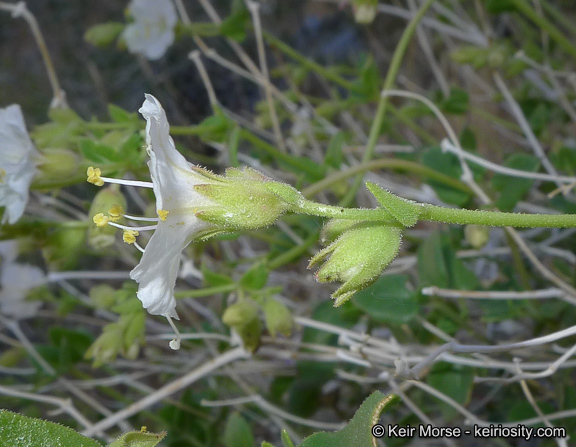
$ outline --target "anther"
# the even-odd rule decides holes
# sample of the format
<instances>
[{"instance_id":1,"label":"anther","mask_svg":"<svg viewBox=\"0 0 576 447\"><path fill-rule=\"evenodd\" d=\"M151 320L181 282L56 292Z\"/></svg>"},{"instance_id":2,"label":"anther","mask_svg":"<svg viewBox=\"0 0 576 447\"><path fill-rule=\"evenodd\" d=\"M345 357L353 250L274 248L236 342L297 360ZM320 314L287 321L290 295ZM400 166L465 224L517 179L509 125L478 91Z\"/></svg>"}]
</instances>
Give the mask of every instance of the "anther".
<instances>
[{"instance_id":1,"label":"anther","mask_svg":"<svg viewBox=\"0 0 576 447\"><path fill-rule=\"evenodd\" d=\"M101 171L99 168L95 168L91 166L87 168L87 181L97 186L102 186L104 185L104 181L101 177Z\"/></svg>"},{"instance_id":2,"label":"anther","mask_svg":"<svg viewBox=\"0 0 576 447\"><path fill-rule=\"evenodd\" d=\"M98 227L104 227L109 224L110 219L107 215L106 217L103 213L99 213L95 215L94 214L93 221Z\"/></svg>"},{"instance_id":3,"label":"anther","mask_svg":"<svg viewBox=\"0 0 576 447\"><path fill-rule=\"evenodd\" d=\"M115 204L108 210L108 214L112 222L117 222L123 215L124 211L121 205L117 204Z\"/></svg>"},{"instance_id":4,"label":"anther","mask_svg":"<svg viewBox=\"0 0 576 447\"><path fill-rule=\"evenodd\" d=\"M157 213L160 219L160 220L165 221L169 213L169 211L165 210L158 210Z\"/></svg>"},{"instance_id":5,"label":"anther","mask_svg":"<svg viewBox=\"0 0 576 447\"><path fill-rule=\"evenodd\" d=\"M139 232L135 230L124 230L123 235L123 240L125 243L132 244L136 242L136 238L139 234Z\"/></svg>"}]
</instances>

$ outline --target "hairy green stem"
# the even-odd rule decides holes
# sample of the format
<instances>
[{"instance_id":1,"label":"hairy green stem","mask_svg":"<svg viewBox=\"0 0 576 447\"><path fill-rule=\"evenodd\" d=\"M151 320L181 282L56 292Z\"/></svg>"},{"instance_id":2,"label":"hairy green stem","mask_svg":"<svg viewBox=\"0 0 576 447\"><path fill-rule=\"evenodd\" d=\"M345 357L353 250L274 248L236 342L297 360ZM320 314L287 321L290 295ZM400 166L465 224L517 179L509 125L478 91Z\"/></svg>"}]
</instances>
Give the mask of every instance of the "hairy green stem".
<instances>
[{"instance_id":1,"label":"hairy green stem","mask_svg":"<svg viewBox=\"0 0 576 447\"><path fill-rule=\"evenodd\" d=\"M419 220L453 224L465 225L469 224L502 227L506 226L524 228L546 227L551 228L567 228L576 227L576 215L551 214L531 214L507 213L494 211L472 210L441 207L429 204L420 204ZM322 204L307 200L302 200L294 206L292 211L321 217L385 222L391 225L399 225L385 208L368 209L346 208Z\"/></svg>"},{"instance_id":2,"label":"hairy green stem","mask_svg":"<svg viewBox=\"0 0 576 447\"><path fill-rule=\"evenodd\" d=\"M552 228L561 228L576 227L576 215L571 215L557 214L553 215L545 214L533 214L507 213L491 211L472 210L462 209L446 208L428 204L423 204L422 212L418 219L423 220L462 225L471 224L503 227L507 226L525 228L545 227Z\"/></svg>"}]
</instances>

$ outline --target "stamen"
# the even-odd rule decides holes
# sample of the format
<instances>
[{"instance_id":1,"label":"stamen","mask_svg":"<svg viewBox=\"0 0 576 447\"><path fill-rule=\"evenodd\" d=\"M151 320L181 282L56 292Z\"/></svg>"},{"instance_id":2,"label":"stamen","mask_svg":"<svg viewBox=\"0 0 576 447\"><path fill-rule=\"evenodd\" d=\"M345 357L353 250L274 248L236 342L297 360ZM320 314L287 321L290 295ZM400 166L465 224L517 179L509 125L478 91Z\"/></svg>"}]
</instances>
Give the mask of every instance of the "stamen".
<instances>
[{"instance_id":1,"label":"stamen","mask_svg":"<svg viewBox=\"0 0 576 447\"><path fill-rule=\"evenodd\" d=\"M123 240L124 242L129 244L133 244L136 242L136 238L139 234L139 232L135 230L124 230L123 235Z\"/></svg>"},{"instance_id":2,"label":"stamen","mask_svg":"<svg viewBox=\"0 0 576 447\"><path fill-rule=\"evenodd\" d=\"M160 220L165 221L169 213L169 211L165 210L158 210L157 213L160 219Z\"/></svg>"},{"instance_id":3,"label":"stamen","mask_svg":"<svg viewBox=\"0 0 576 447\"><path fill-rule=\"evenodd\" d=\"M109 216L111 221L116 222L123 216L124 211L121 205L117 204L115 204L108 210L108 214Z\"/></svg>"},{"instance_id":4,"label":"stamen","mask_svg":"<svg viewBox=\"0 0 576 447\"><path fill-rule=\"evenodd\" d=\"M145 249L143 248L135 241L133 245L140 251L143 253L145 252Z\"/></svg>"},{"instance_id":5,"label":"stamen","mask_svg":"<svg viewBox=\"0 0 576 447\"><path fill-rule=\"evenodd\" d=\"M110 223L110 218L102 213L97 213L93 218L93 222L99 227L104 227Z\"/></svg>"},{"instance_id":6,"label":"stamen","mask_svg":"<svg viewBox=\"0 0 576 447\"><path fill-rule=\"evenodd\" d=\"M176 338L170 341L169 344L170 348L174 350L178 350L180 349L181 341L181 337L180 333L175 325L172 320L170 316L165 315L168 321L175 333L176 337Z\"/></svg>"},{"instance_id":7,"label":"stamen","mask_svg":"<svg viewBox=\"0 0 576 447\"><path fill-rule=\"evenodd\" d=\"M121 185L141 187L148 188L153 188L153 183L151 182L138 181L130 180L119 179L104 177L100 177L100 178L103 182L119 184Z\"/></svg>"},{"instance_id":8,"label":"stamen","mask_svg":"<svg viewBox=\"0 0 576 447\"><path fill-rule=\"evenodd\" d=\"M101 171L99 168L95 168L91 166L87 168L87 181L97 186L102 186L104 185L104 181L101 176Z\"/></svg>"},{"instance_id":9,"label":"stamen","mask_svg":"<svg viewBox=\"0 0 576 447\"><path fill-rule=\"evenodd\" d=\"M140 227L131 227L112 222L108 222L108 224L117 228L119 228L123 230L136 231L144 231L155 230L157 227L157 225L146 226Z\"/></svg>"},{"instance_id":10,"label":"stamen","mask_svg":"<svg viewBox=\"0 0 576 447\"><path fill-rule=\"evenodd\" d=\"M134 216L123 214L123 218L124 217L131 220L140 221L157 222L161 219L157 218L153 218L145 217Z\"/></svg>"}]
</instances>

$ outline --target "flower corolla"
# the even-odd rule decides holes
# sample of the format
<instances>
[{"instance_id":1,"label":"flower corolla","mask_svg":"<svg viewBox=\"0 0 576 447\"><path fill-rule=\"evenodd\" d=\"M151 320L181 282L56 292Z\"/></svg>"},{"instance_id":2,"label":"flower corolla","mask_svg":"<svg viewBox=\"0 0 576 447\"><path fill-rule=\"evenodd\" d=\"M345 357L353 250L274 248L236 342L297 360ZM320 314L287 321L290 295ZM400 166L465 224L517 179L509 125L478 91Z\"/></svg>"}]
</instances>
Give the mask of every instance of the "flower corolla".
<instances>
[{"instance_id":1,"label":"flower corolla","mask_svg":"<svg viewBox=\"0 0 576 447\"><path fill-rule=\"evenodd\" d=\"M16 105L11 105L5 108L0 108L0 207L5 207L1 223L14 224L23 215L29 196L29 188L33 178L37 171L36 166L41 157L35 148L27 132L20 106Z\"/></svg>"},{"instance_id":2,"label":"flower corolla","mask_svg":"<svg viewBox=\"0 0 576 447\"><path fill-rule=\"evenodd\" d=\"M123 37L130 52L140 54L151 60L156 60L163 56L167 49L173 42L175 37L174 28L177 22L177 17L175 8L171 0L132 0L128 7L128 10L134 21L127 26L123 33Z\"/></svg>"}]
</instances>

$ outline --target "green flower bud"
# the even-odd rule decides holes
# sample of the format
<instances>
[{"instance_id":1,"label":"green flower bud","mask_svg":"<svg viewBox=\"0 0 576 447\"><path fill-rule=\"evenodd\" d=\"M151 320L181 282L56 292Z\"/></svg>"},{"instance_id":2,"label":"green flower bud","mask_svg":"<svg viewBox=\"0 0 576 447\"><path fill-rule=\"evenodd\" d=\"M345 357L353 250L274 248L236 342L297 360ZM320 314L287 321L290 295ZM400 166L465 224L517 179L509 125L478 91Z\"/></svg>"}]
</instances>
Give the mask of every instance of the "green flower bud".
<instances>
[{"instance_id":1,"label":"green flower bud","mask_svg":"<svg viewBox=\"0 0 576 447\"><path fill-rule=\"evenodd\" d=\"M260 344L260 337L262 330L262 324L259 317L260 306L253 299L244 299L229 306L225 311L222 317L222 321L227 325L231 327L235 330L242 340L244 348L250 352L254 352Z\"/></svg>"},{"instance_id":2,"label":"green flower bud","mask_svg":"<svg viewBox=\"0 0 576 447\"><path fill-rule=\"evenodd\" d=\"M90 224L94 221L95 216L102 214L102 225L99 224L95 225L91 224L88 228L88 244L93 248L97 250L101 250L114 244L115 240L116 230L113 226L105 225L109 220L116 221L121 221L121 217L115 215L110 218L109 211L115 209L122 210L126 208L126 200L117 187L111 186L101 190L96 194L89 211Z\"/></svg>"},{"instance_id":3,"label":"green flower bud","mask_svg":"<svg viewBox=\"0 0 576 447\"><path fill-rule=\"evenodd\" d=\"M271 335L275 337L278 332L286 336L290 336L292 331L293 321L292 315L289 309L282 303L272 298L268 298L263 304L262 309L264 313L266 326Z\"/></svg>"},{"instance_id":4,"label":"green flower bud","mask_svg":"<svg viewBox=\"0 0 576 447\"><path fill-rule=\"evenodd\" d=\"M373 283L381 272L397 255L401 242L402 232L400 228L377 222L362 222L356 224L347 230L331 244L316 255L310 261L308 269L325 260L321 268L314 274L318 282L328 282L339 281L344 283L332 296L335 301L334 305L339 306L352 297L353 294Z\"/></svg>"},{"instance_id":5,"label":"green flower bud","mask_svg":"<svg viewBox=\"0 0 576 447\"><path fill-rule=\"evenodd\" d=\"M78 156L73 152L67 149L51 148L41 150L42 160L38 167L39 169L39 173L35 180L39 184L52 181L59 180L63 178L69 177L77 173L79 164Z\"/></svg>"},{"instance_id":6,"label":"green flower bud","mask_svg":"<svg viewBox=\"0 0 576 447\"><path fill-rule=\"evenodd\" d=\"M247 324L242 326L238 326L234 328L242 340L244 349L250 352L255 352L260 344L260 338L262 330L262 323L259 318L254 318L251 322Z\"/></svg>"},{"instance_id":7,"label":"green flower bud","mask_svg":"<svg viewBox=\"0 0 576 447\"><path fill-rule=\"evenodd\" d=\"M84 40L93 45L99 47L104 47L110 44L119 37L120 33L124 30L125 26L124 24L116 22L107 22L92 26L84 33Z\"/></svg>"},{"instance_id":8,"label":"green flower bud","mask_svg":"<svg viewBox=\"0 0 576 447\"><path fill-rule=\"evenodd\" d=\"M258 320L259 306L253 299L243 299L243 300L235 303L227 307L222 317L222 321L227 325L233 327L239 327L247 325L257 318Z\"/></svg>"},{"instance_id":9,"label":"green flower bud","mask_svg":"<svg viewBox=\"0 0 576 447\"><path fill-rule=\"evenodd\" d=\"M473 247L477 249L481 248L488 242L489 238L489 228L485 226L475 225L466 225L464 228L464 233L466 241Z\"/></svg>"},{"instance_id":10,"label":"green flower bud","mask_svg":"<svg viewBox=\"0 0 576 447\"><path fill-rule=\"evenodd\" d=\"M323 245L327 245L335 240L343 233L347 230L358 224L363 222L362 220L342 219L335 218L328 221L324 226L320 235L320 241Z\"/></svg>"}]
</instances>

